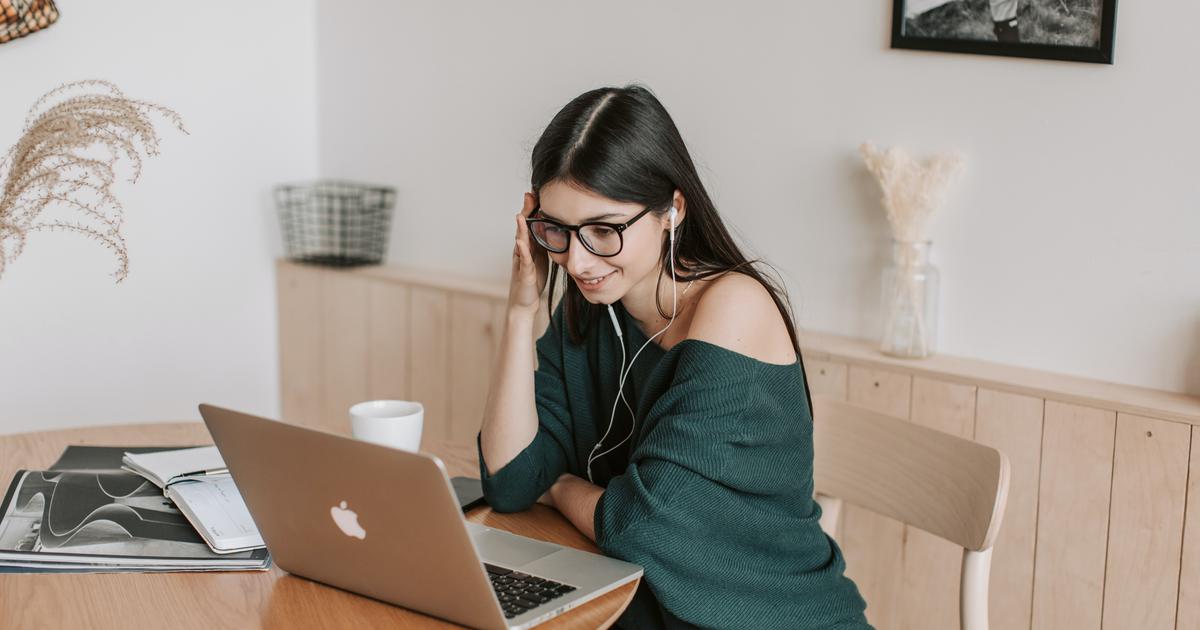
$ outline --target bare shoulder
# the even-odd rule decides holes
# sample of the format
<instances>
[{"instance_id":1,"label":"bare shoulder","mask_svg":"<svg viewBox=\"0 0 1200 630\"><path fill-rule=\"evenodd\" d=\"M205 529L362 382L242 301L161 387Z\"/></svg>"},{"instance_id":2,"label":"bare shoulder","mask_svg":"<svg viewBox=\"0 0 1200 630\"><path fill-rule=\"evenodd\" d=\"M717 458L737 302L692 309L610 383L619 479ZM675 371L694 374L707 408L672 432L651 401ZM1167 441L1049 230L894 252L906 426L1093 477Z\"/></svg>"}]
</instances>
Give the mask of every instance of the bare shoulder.
<instances>
[{"instance_id":1,"label":"bare shoulder","mask_svg":"<svg viewBox=\"0 0 1200 630\"><path fill-rule=\"evenodd\" d=\"M767 289L755 279L742 273L730 272L712 281L700 297L686 337L705 341L768 363L791 364L797 360L784 319Z\"/></svg>"}]
</instances>

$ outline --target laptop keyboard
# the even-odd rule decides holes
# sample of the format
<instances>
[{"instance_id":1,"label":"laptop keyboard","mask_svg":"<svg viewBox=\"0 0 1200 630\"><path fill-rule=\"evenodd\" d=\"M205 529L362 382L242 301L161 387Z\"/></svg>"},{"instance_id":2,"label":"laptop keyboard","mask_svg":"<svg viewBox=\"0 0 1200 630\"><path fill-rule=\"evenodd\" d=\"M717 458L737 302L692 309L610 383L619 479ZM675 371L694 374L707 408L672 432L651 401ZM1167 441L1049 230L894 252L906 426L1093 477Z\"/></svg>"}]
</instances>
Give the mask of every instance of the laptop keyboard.
<instances>
[{"instance_id":1,"label":"laptop keyboard","mask_svg":"<svg viewBox=\"0 0 1200 630\"><path fill-rule=\"evenodd\" d=\"M533 608L576 590L575 587L489 564L483 563L503 610L506 618L513 618Z\"/></svg>"}]
</instances>

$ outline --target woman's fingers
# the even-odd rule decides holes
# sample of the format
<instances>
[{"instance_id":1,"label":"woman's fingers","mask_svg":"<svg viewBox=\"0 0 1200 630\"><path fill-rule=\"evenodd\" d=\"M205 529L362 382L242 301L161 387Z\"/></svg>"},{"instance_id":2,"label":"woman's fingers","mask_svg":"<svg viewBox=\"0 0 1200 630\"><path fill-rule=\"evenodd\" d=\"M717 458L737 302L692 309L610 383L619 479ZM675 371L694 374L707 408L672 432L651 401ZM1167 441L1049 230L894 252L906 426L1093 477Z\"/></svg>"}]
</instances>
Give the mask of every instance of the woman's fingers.
<instances>
[{"instance_id":1,"label":"woman's fingers","mask_svg":"<svg viewBox=\"0 0 1200 630\"><path fill-rule=\"evenodd\" d=\"M524 195L524 201L522 210L518 214L518 236L519 240L524 240L528 246L528 231L525 219L531 215L536 205L536 199L531 193L527 192Z\"/></svg>"},{"instance_id":2,"label":"woman's fingers","mask_svg":"<svg viewBox=\"0 0 1200 630\"><path fill-rule=\"evenodd\" d=\"M531 239L525 219L532 213L537 204L536 198L531 193L525 193L525 204L520 214L520 224L518 240L524 242L528 253L529 251L531 262L535 251L540 255L544 255L545 251L541 245Z\"/></svg>"},{"instance_id":3,"label":"woman's fingers","mask_svg":"<svg viewBox=\"0 0 1200 630\"><path fill-rule=\"evenodd\" d=\"M525 229L523 216L517 215L518 226L518 230L515 243L515 256L519 261L519 267L523 277L527 280L534 275L534 267L527 230Z\"/></svg>"},{"instance_id":4,"label":"woman's fingers","mask_svg":"<svg viewBox=\"0 0 1200 630\"><path fill-rule=\"evenodd\" d=\"M521 248L525 255L528 256L529 252L528 229L527 231L524 218L519 213L516 218L517 222L517 231L515 241L518 247Z\"/></svg>"},{"instance_id":5,"label":"woman's fingers","mask_svg":"<svg viewBox=\"0 0 1200 630\"><path fill-rule=\"evenodd\" d=\"M516 231L514 239L512 288L522 296L514 298L524 305L530 300L536 301L536 294L541 291L544 280L547 257L545 250L531 236L526 220L537 206L537 198L527 191L524 196L523 209L514 216Z\"/></svg>"},{"instance_id":6,"label":"woman's fingers","mask_svg":"<svg viewBox=\"0 0 1200 630\"><path fill-rule=\"evenodd\" d=\"M512 270L509 299L510 307L530 308L538 303L542 272L535 258L535 251L544 258L544 252L530 236L526 218L531 216L536 205L536 197L526 192L522 209L514 215L515 228Z\"/></svg>"},{"instance_id":7,"label":"woman's fingers","mask_svg":"<svg viewBox=\"0 0 1200 630\"><path fill-rule=\"evenodd\" d=\"M522 217L529 217L537 204L536 197L530 192L524 193L523 207L521 213Z\"/></svg>"},{"instance_id":8,"label":"woman's fingers","mask_svg":"<svg viewBox=\"0 0 1200 630\"><path fill-rule=\"evenodd\" d=\"M529 231L526 226L524 217L520 217L521 224L517 241L522 244L530 263L534 263L534 252L536 251L539 257L544 258L545 252L541 245L531 239Z\"/></svg>"},{"instance_id":9,"label":"woman's fingers","mask_svg":"<svg viewBox=\"0 0 1200 630\"><path fill-rule=\"evenodd\" d=\"M518 238L515 243L516 251L521 261L523 269L531 263L531 258L529 255L527 244L520 238Z\"/></svg>"}]
</instances>

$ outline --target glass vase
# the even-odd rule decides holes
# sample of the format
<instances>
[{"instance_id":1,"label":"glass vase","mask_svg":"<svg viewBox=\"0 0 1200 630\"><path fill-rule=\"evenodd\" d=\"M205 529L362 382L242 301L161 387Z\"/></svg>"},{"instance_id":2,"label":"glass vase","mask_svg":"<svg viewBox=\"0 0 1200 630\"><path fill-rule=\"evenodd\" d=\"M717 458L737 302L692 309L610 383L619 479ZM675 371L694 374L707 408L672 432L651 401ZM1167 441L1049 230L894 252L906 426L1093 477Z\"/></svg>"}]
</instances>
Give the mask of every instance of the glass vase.
<instances>
[{"instance_id":1,"label":"glass vase","mask_svg":"<svg viewBox=\"0 0 1200 630\"><path fill-rule=\"evenodd\" d=\"M882 271L882 308L884 325L880 349L883 353L902 358L920 358L932 355L936 352L939 272L930 262L931 242L909 242L893 241L893 254L891 263Z\"/></svg>"}]
</instances>

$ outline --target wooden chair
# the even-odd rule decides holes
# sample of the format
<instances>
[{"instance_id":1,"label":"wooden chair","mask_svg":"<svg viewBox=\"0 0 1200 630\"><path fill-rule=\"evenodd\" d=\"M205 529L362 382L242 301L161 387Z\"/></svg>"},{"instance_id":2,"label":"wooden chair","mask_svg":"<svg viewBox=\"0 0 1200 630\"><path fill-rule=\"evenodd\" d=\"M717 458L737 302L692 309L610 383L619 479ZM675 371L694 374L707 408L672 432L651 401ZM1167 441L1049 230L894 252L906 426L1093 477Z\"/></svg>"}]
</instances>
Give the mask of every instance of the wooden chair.
<instances>
[{"instance_id":1,"label":"wooden chair","mask_svg":"<svg viewBox=\"0 0 1200 630\"><path fill-rule=\"evenodd\" d=\"M985 630L988 626L988 588L992 548L1002 521L1009 483L1009 461L1001 451L971 441L848 404L814 396L814 479L817 498L824 511L820 524L831 535L836 530L843 500L928 532L964 548L960 582L960 620L962 630Z\"/></svg>"}]
</instances>

